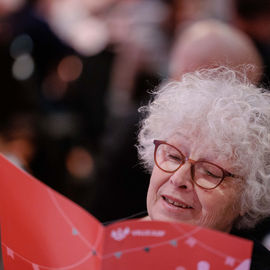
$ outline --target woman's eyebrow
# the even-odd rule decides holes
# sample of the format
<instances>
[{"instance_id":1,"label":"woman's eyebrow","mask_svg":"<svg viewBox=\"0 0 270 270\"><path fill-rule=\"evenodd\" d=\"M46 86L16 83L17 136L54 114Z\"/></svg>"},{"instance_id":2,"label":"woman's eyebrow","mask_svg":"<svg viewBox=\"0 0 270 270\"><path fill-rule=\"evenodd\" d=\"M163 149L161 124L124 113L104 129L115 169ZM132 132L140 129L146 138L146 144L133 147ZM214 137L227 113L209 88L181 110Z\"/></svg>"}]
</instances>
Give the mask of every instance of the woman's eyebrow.
<instances>
[{"instance_id":1,"label":"woman's eyebrow","mask_svg":"<svg viewBox=\"0 0 270 270\"><path fill-rule=\"evenodd\" d=\"M175 145L175 146L179 145L183 146L185 144L192 145L193 141L192 141L190 136L184 134L178 131L177 131L170 141L167 142Z\"/></svg>"}]
</instances>

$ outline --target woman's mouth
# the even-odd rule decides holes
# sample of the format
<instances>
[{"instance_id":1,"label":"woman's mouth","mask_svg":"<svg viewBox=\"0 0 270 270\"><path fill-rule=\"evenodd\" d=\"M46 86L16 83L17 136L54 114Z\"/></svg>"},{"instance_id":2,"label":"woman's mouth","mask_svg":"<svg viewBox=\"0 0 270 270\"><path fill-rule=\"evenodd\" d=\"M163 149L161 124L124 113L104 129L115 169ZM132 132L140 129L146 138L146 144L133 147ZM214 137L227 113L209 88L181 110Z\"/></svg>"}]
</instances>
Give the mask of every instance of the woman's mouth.
<instances>
[{"instance_id":1,"label":"woman's mouth","mask_svg":"<svg viewBox=\"0 0 270 270\"><path fill-rule=\"evenodd\" d=\"M175 199L167 197L167 196L162 195L163 200L169 204L176 207L186 209L193 209L193 207L177 200L177 202Z\"/></svg>"}]
</instances>

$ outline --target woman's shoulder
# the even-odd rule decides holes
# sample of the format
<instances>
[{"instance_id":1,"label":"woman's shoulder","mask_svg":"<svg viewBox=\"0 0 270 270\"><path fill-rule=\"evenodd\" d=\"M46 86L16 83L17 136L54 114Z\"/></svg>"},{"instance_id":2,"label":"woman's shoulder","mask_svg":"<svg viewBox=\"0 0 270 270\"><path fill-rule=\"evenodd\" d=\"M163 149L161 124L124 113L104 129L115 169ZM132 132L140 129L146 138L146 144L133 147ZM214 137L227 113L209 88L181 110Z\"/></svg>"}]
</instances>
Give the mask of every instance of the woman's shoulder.
<instances>
[{"instance_id":1,"label":"woman's shoulder","mask_svg":"<svg viewBox=\"0 0 270 270\"><path fill-rule=\"evenodd\" d=\"M270 251L263 246L260 241L256 240L253 236L253 235L245 231L246 232L235 230L234 229L231 233L231 234L244 238L248 239L253 241L253 248L252 257L251 266L250 270L270 270Z\"/></svg>"},{"instance_id":2,"label":"woman's shoulder","mask_svg":"<svg viewBox=\"0 0 270 270\"><path fill-rule=\"evenodd\" d=\"M251 266L251 270L270 270L270 251L264 247L261 243L255 240L254 239L254 244L253 249Z\"/></svg>"}]
</instances>

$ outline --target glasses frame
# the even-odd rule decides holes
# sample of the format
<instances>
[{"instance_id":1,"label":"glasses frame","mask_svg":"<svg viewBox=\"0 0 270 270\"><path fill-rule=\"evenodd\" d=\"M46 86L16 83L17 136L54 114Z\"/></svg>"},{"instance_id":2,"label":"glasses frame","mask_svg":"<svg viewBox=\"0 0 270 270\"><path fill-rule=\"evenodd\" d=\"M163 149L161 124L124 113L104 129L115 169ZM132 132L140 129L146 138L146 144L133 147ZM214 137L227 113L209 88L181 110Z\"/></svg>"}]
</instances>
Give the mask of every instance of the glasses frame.
<instances>
[{"instance_id":1,"label":"glasses frame","mask_svg":"<svg viewBox=\"0 0 270 270\"><path fill-rule=\"evenodd\" d=\"M206 160L200 160L196 161L189 158L184 155L179 149L174 146L170 144L165 141L159 140L154 140L153 142L155 146L154 155L154 160L157 167L161 170L167 173L174 173L179 169L187 162L189 162L191 165L190 170L191 168L191 178L194 183L201 188L205 189L210 190L214 189L220 185L226 177L240 178L240 176L238 176L229 172L223 168L216 164ZM209 188L204 187L197 183L194 179L194 166L196 163L200 163L201 162L207 163L217 167L222 171L222 175L221 179L218 184L213 187ZM180 153L183 158L183 162L179 164L179 165L176 169L172 171L168 170L164 170L164 169L160 167L157 161L156 155L158 147L162 144L164 144L169 146L173 148Z\"/></svg>"}]
</instances>

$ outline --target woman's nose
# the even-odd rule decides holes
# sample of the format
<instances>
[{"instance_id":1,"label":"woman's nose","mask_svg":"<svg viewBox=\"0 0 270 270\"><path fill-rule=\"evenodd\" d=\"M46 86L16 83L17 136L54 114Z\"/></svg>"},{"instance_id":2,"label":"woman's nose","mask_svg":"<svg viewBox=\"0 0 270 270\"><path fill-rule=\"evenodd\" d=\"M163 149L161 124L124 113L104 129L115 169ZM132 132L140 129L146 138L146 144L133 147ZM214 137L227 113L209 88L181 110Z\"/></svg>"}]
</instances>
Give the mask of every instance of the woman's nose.
<instances>
[{"instance_id":1,"label":"woman's nose","mask_svg":"<svg viewBox=\"0 0 270 270\"><path fill-rule=\"evenodd\" d=\"M181 167L179 167L177 171L176 171L171 175L169 180L171 184L178 188L187 189L193 188L193 181L191 177L191 165L189 162L185 162Z\"/></svg>"}]
</instances>

